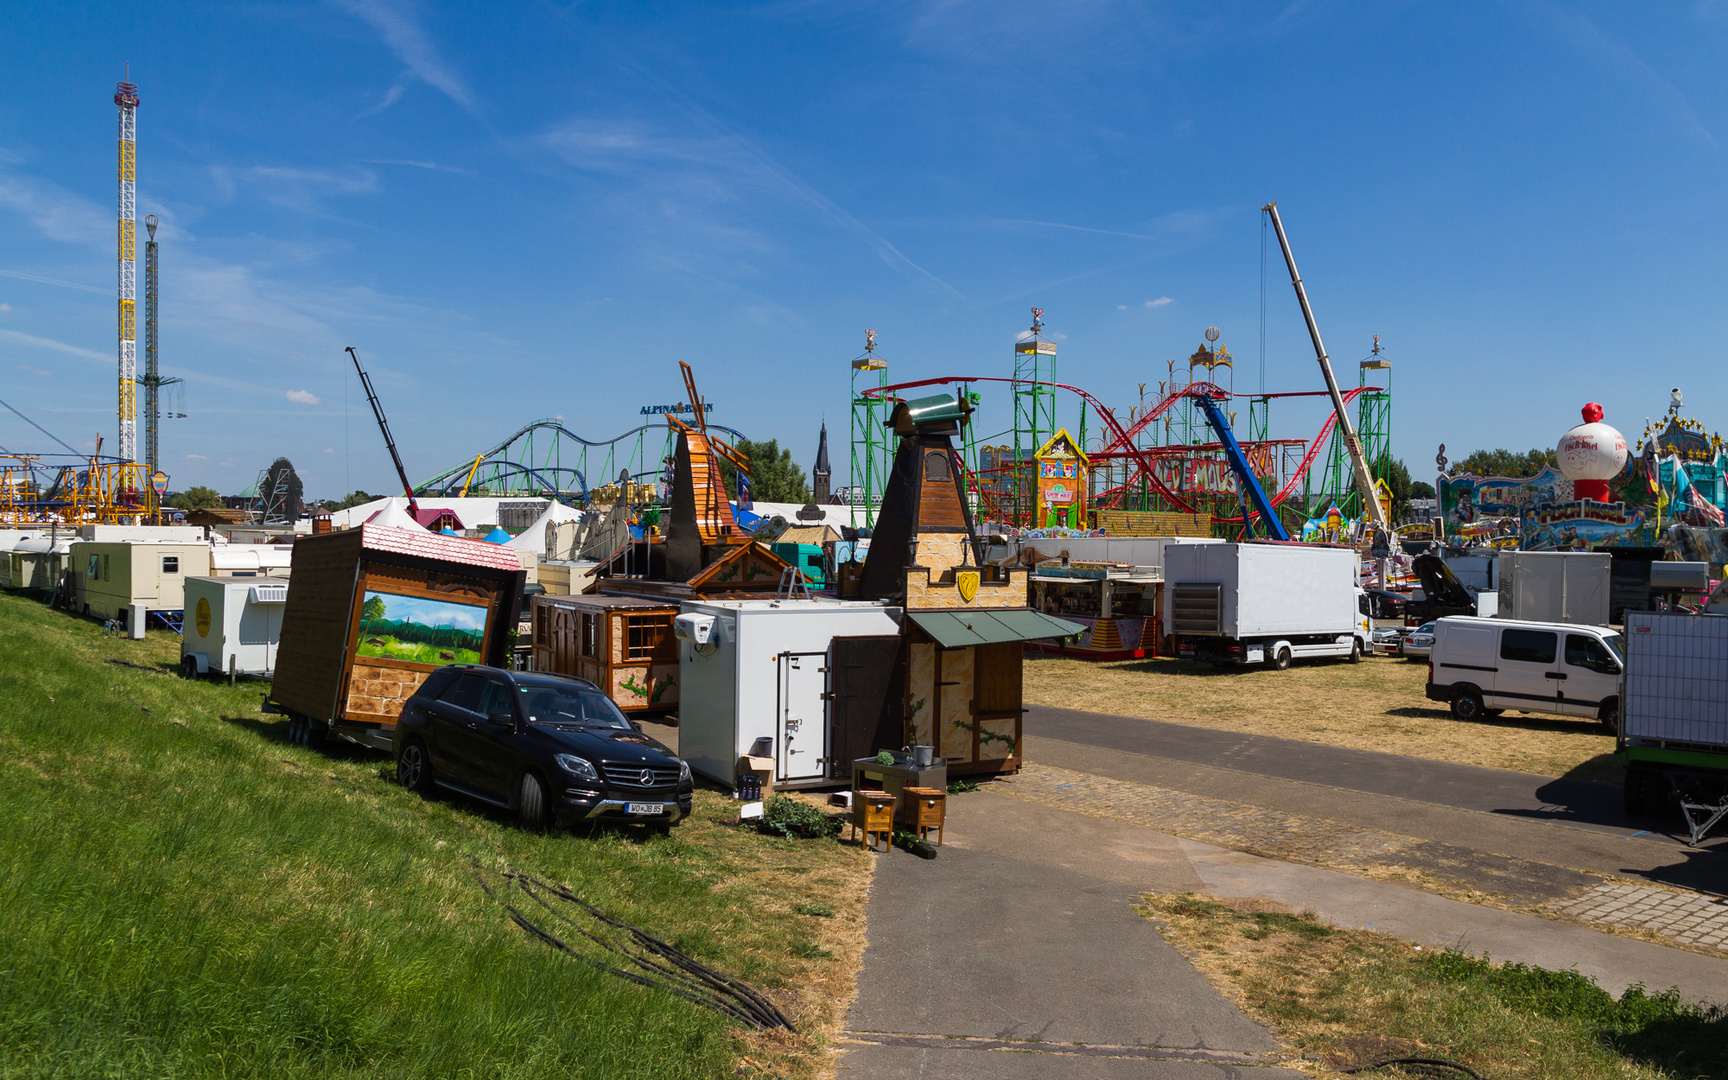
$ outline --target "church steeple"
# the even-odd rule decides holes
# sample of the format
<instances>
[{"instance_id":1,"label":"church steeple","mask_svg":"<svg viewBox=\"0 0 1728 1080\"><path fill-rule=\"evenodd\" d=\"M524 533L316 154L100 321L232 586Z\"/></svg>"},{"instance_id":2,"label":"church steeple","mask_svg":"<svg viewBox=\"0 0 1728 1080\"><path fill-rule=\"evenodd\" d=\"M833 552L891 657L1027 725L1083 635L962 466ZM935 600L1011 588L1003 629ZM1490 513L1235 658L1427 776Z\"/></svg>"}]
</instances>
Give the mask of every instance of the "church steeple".
<instances>
[{"instance_id":1,"label":"church steeple","mask_svg":"<svg viewBox=\"0 0 1728 1080\"><path fill-rule=\"evenodd\" d=\"M818 452L812 473L813 479L813 502L819 505L827 504L831 496L830 482L831 478L831 469L829 458L825 420L821 427Z\"/></svg>"}]
</instances>

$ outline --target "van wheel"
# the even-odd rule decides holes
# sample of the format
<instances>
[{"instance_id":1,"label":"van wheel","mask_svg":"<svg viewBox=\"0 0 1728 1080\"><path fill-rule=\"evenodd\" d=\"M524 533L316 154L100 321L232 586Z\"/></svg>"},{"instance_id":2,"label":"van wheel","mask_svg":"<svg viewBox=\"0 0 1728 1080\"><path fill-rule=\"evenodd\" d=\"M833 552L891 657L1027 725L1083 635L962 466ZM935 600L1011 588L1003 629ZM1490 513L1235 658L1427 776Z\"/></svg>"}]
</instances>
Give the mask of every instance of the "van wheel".
<instances>
[{"instance_id":1,"label":"van wheel","mask_svg":"<svg viewBox=\"0 0 1728 1080\"><path fill-rule=\"evenodd\" d=\"M1274 670L1283 671L1289 668L1291 661L1291 653L1288 647L1283 647L1268 655L1267 662L1268 666Z\"/></svg>"},{"instance_id":2,"label":"van wheel","mask_svg":"<svg viewBox=\"0 0 1728 1080\"><path fill-rule=\"evenodd\" d=\"M1456 720L1468 722L1479 720L1484 714L1485 710L1483 700L1479 692L1472 688L1467 688L1457 693L1453 698L1451 704L1451 713Z\"/></svg>"},{"instance_id":3,"label":"van wheel","mask_svg":"<svg viewBox=\"0 0 1728 1080\"><path fill-rule=\"evenodd\" d=\"M518 819L525 828L536 830L545 829L547 816L547 799L545 786L538 776L531 772L524 774L520 782L518 796Z\"/></svg>"},{"instance_id":4,"label":"van wheel","mask_svg":"<svg viewBox=\"0 0 1728 1080\"><path fill-rule=\"evenodd\" d=\"M1611 734L1618 735L1620 731L1620 700L1616 697L1604 700L1599 709L1598 720Z\"/></svg>"}]
</instances>

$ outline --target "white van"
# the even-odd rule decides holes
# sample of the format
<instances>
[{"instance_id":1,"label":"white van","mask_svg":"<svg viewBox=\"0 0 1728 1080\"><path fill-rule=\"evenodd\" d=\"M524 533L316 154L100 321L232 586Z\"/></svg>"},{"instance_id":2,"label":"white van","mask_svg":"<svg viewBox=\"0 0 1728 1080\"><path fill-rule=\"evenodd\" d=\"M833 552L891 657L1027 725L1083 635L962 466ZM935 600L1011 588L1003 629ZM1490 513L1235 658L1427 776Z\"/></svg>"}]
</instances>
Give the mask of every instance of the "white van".
<instances>
[{"instance_id":1,"label":"white van","mask_svg":"<svg viewBox=\"0 0 1728 1080\"><path fill-rule=\"evenodd\" d=\"M1625 652L1622 635L1606 627L1460 616L1440 618L1435 625L1426 696L1431 700L1449 702L1453 717L1467 721L1500 714L1506 709L1574 716L1594 716L1612 729L1617 727Z\"/></svg>"}]
</instances>

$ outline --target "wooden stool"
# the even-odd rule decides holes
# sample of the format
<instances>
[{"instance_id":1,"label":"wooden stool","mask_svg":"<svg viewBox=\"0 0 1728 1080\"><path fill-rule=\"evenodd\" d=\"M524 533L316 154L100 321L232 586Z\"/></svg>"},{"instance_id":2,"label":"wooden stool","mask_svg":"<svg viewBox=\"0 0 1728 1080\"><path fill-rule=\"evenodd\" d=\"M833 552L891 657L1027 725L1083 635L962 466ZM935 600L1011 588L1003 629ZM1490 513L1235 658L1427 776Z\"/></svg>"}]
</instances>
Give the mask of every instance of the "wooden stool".
<instances>
[{"instance_id":1,"label":"wooden stool","mask_svg":"<svg viewBox=\"0 0 1728 1080\"><path fill-rule=\"evenodd\" d=\"M885 791L853 791L853 819L854 835L859 830L863 831L864 844L875 851L875 844L870 842L873 833L881 838L887 850L892 848L896 795Z\"/></svg>"},{"instance_id":2,"label":"wooden stool","mask_svg":"<svg viewBox=\"0 0 1728 1080\"><path fill-rule=\"evenodd\" d=\"M935 829L938 834L937 846L941 846L945 815L946 792L940 789L909 786L903 789L904 799L899 809L900 821L914 831L919 840L923 841L928 830Z\"/></svg>"}]
</instances>

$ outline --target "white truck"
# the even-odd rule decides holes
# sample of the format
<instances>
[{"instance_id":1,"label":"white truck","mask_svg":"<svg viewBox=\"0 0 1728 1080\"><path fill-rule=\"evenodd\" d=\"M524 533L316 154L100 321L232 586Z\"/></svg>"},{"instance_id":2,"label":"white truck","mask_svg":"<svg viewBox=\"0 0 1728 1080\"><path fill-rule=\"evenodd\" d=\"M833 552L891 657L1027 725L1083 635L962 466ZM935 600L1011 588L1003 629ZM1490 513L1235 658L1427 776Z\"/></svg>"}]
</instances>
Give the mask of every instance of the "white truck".
<instances>
[{"instance_id":1,"label":"white truck","mask_svg":"<svg viewBox=\"0 0 1728 1080\"><path fill-rule=\"evenodd\" d=\"M1354 661L1370 649L1371 628L1366 595L1358 584L1359 557L1354 550L1300 543L1174 543L1165 548L1165 623L1173 637L1178 657L1222 664L1264 663L1280 671L1295 658L1346 657Z\"/></svg>"},{"instance_id":2,"label":"white truck","mask_svg":"<svg viewBox=\"0 0 1728 1080\"><path fill-rule=\"evenodd\" d=\"M1628 760L1623 799L1628 815L1669 816L1677 809L1684 813L1693 846L1728 813L1728 615L1626 612L1626 667L1618 752Z\"/></svg>"},{"instance_id":3,"label":"white truck","mask_svg":"<svg viewBox=\"0 0 1728 1080\"><path fill-rule=\"evenodd\" d=\"M1533 552L1501 552L1498 557L1498 618L1536 622L1606 625L1610 622L1612 567L1613 557L1605 552Z\"/></svg>"}]
</instances>

